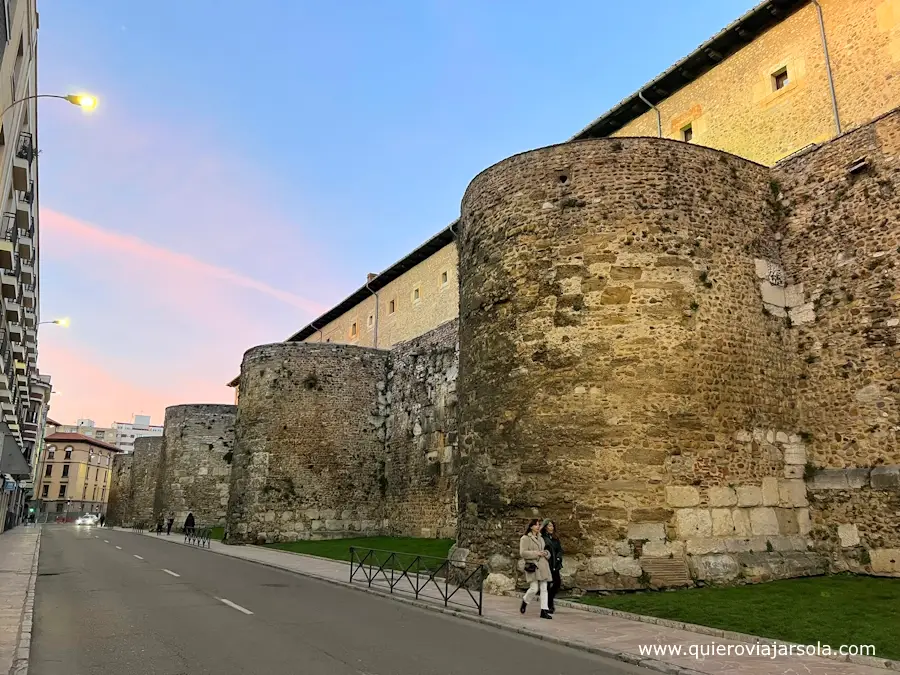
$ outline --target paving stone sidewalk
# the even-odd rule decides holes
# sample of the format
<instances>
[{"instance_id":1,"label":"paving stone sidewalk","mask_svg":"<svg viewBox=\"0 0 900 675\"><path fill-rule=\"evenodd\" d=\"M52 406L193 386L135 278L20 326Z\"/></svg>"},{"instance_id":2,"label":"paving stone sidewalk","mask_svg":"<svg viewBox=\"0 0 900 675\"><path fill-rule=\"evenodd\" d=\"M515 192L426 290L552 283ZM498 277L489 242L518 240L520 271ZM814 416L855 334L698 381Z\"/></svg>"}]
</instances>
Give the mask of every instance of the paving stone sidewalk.
<instances>
[{"instance_id":1,"label":"paving stone sidewalk","mask_svg":"<svg viewBox=\"0 0 900 675\"><path fill-rule=\"evenodd\" d=\"M661 672L682 675L701 673L708 675L731 673L742 675L802 674L807 675L888 675L892 670L814 656L780 656L774 659L761 656L716 656L697 659L687 654L690 645L747 645L745 643L647 623L570 608L558 608L552 621L538 619L536 605L524 616L519 613L520 599L490 595L484 595L483 617L471 610L457 609L445 610L442 600L436 591L420 595L419 601L413 600L411 593L393 594L394 598L439 611L446 611L460 617L592 652L631 663L636 663ZM339 584L349 585L349 563L255 546L229 546L213 541L208 549L212 552L251 561ZM685 653L678 656L653 657L641 654L640 646L665 645L680 646ZM147 532L143 535L185 545L182 535L160 536ZM383 584L374 588L374 592L385 593L388 589ZM365 588L367 584L363 581L352 583L354 587Z\"/></svg>"},{"instance_id":2,"label":"paving stone sidewalk","mask_svg":"<svg viewBox=\"0 0 900 675\"><path fill-rule=\"evenodd\" d=\"M34 598L40 540L40 527L21 525L0 535L0 673L11 673L22 675L27 672L30 648Z\"/></svg>"}]
</instances>

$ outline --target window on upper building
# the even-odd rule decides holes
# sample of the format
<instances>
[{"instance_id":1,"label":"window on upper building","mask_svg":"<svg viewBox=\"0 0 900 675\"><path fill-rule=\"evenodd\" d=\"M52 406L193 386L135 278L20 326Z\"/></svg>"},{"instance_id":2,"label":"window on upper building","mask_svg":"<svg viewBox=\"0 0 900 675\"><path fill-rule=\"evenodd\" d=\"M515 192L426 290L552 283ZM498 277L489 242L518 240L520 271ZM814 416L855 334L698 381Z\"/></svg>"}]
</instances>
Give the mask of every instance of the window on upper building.
<instances>
[{"instance_id":1,"label":"window on upper building","mask_svg":"<svg viewBox=\"0 0 900 675\"><path fill-rule=\"evenodd\" d=\"M689 124L681 130L682 140L685 142L691 142L693 138L693 132L692 125Z\"/></svg>"},{"instance_id":2,"label":"window on upper building","mask_svg":"<svg viewBox=\"0 0 900 675\"><path fill-rule=\"evenodd\" d=\"M98 430L96 433L96 438L99 439L103 439L106 432Z\"/></svg>"},{"instance_id":3,"label":"window on upper building","mask_svg":"<svg viewBox=\"0 0 900 675\"><path fill-rule=\"evenodd\" d=\"M65 450L65 452L64 459L68 460L71 459L72 452L72 448L68 446Z\"/></svg>"},{"instance_id":4,"label":"window on upper building","mask_svg":"<svg viewBox=\"0 0 900 675\"><path fill-rule=\"evenodd\" d=\"M358 331L357 322L352 322L350 329L350 337L353 338L357 337L358 333Z\"/></svg>"},{"instance_id":5,"label":"window on upper building","mask_svg":"<svg viewBox=\"0 0 900 675\"><path fill-rule=\"evenodd\" d=\"M790 83L787 67L785 67L776 72L772 76L773 85L775 91L782 89Z\"/></svg>"},{"instance_id":6,"label":"window on upper building","mask_svg":"<svg viewBox=\"0 0 900 675\"><path fill-rule=\"evenodd\" d=\"M44 484L42 490L42 497L46 499L49 495L49 491L50 485L48 484Z\"/></svg>"},{"instance_id":7,"label":"window on upper building","mask_svg":"<svg viewBox=\"0 0 900 675\"><path fill-rule=\"evenodd\" d=\"M412 295L412 299L414 303L418 302L419 301L421 296L420 290L421 289L417 287L413 289Z\"/></svg>"},{"instance_id":8,"label":"window on upper building","mask_svg":"<svg viewBox=\"0 0 900 675\"><path fill-rule=\"evenodd\" d=\"M69 476L69 472L70 466L69 464L64 464L62 468L62 477L65 477L64 478Z\"/></svg>"},{"instance_id":9,"label":"window on upper building","mask_svg":"<svg viewBox=\"0 0 900 675\"><path fill-rule=\"evenodd\" d=\"M58 495L60 498L64 498L66 495L67 484L62 484L61 486L60 484Z\"/></svg>"},{"instance_id":10,"label":"window on upper building","mask_svg":"<svg viewBox=\"0 0 900 675\"><path fill-rule=\"evenodd\" d=\"M54 449L50 449L48 452L48 460L54 460L55 455L55 451Z\"/></svg>"},{"instance_id":11,"label":"window on upper building","mask_svg":"<svg viewBox=\"0 0 900 675\"><path fill-rule=\"evenodd\" d=\"M92 501L96 501L97 486L96 488L96 485L93 489L92 496Z\"/></svg>"},{"instance_id":12,"label":"window on upper building","mask_svg":"<svg viewBox=\"0 0 900 675\"><path fill-rule=\"evenodd\" d=\"M367 319L367 326L370 330L374 325L374 315L370 314Z\"/></svg>"},{"instance_id":13,"label":"window on upper building","mask_svg":"<svg viewBox=\"0 0 900 675\"><path fill-rule=\"evenodd\" d=\"M441 282L442 286L446 286L448 284L449 280L449 275L448 271L443 271L441 277Z\"/></svg>"},{"instance_id":14,"label":"window on upper building","mask_svg":"<svg viewBox=\"0 0 900 675\"><path fill-rule=\"evenodd\" d=\"M83 489L82 498L82 499L86 499L87 485L84 485Z\"/></svg>"},{"instance_id":15,"label":"window on upper building","mask_svg":"<svg viewBox=\"0 0 900 675\"><path fill-rule=\"evenodd\" d=\"M392 299L392 300L389 301L389 310L388 312L390 316L390 314L394 314L396 310L396 301Z\"/></svg>"},{"instance_id":16,"label":"window on upper building","mask_svg":"<svg viewBox=\"0 0 900 675\"><path fill-rule=\"evenodd\" d=\"M51 465L47 465L45 471L45 476L48 477L52 476L52 470L53 466Z\"/></svg>"}]
</instances>

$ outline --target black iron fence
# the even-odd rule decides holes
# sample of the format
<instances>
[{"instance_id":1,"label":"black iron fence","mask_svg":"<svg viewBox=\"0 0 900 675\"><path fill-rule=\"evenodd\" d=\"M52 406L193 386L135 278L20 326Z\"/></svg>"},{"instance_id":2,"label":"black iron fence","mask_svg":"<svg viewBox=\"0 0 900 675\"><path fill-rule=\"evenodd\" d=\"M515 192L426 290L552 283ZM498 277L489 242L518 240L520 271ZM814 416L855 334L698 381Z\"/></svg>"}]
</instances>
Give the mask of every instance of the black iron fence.
<instances>
[{"instance_id":1,"label":"black iron fence","mask_svg":"<svg viewBox=\"0 0 900 675\"><path fill-rule=\"evenodd\" d=\"M139 533L143 533L146 529L146 523L141 522L135 523L131 525L131 530Z\"/></svg>"},{"instance_id":2,"label":"black iron fence","mask_svg":"<svg viewBox=\"0 0 900 675\"><path fill-rule=\"evenodd\" d=\"M210 543L212 528L208 527L194 527L190 528L185 528L184 535L184 543L210 548Z\"/></svg>"},{"instance_id":3,"label":"black iron fence","mask_svg":"<svg viewBox=\"0 0 900 675\"><path fill-rule=\"evenodd\" d=\"M453 605L476 610L481 616L483 607L483 588L486 572L484 565L467 563L444 558L365 548L350 547L350 582L365 581L369 587L385 587L392 593L412 593L416 599L423 598L440 602L446 607Z\"/></svg>"}]
</instances>

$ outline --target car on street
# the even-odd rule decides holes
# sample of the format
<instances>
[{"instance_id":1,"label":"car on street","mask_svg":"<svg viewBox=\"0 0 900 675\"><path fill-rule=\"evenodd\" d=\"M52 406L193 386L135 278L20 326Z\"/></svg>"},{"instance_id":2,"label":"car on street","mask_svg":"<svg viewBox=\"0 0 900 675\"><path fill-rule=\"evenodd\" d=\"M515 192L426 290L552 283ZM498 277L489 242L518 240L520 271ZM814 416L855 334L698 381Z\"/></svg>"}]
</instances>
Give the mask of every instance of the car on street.
<instances>
[{"instance_id":1,"label":"car on street","mask_svg":"<svg viewBox=\"0 0 900 675\"><path fill-rule=\"evenodd\" d=\"M97 524L99 517L93 514L84 514L76 519L75 523L76 525L93 526Z\"/></svg>"}]
</instances>

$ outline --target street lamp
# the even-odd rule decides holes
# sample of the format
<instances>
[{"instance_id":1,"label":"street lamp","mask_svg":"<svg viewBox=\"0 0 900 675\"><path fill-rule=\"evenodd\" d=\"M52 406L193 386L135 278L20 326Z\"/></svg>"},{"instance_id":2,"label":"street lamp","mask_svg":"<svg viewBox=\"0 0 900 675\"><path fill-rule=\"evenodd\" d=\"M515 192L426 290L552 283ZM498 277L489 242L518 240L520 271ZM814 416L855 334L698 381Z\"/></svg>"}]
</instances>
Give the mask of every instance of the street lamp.
<instances>
[{"instance_id":1,"label":"street lamp","mask_svg":"<svg viewBox=\"0 0 900 675\"><path fill-rule=\"evenodd\" d=\"M59 325L63 327L69 327L70 323L70 319L68 318L55 319L57 320L39 322L38 325L50 324L54 324Z\"/></svg>"},{"instance_id":2,"label":"street lamp","mask_svg":"<svg viewBox=\"0 0 900 675\"><path fill-rule=\"evenodd\" d=\"M1 119L9 109L18 104L30 100L40 98L53 98L65 100L72 104L80 107L86 111L90 111L96 108L98 102L95 96L87 94L54 95L48 94L41 94L27 96L12 102L0 114Z\"/></svg>"}]
</instances>

